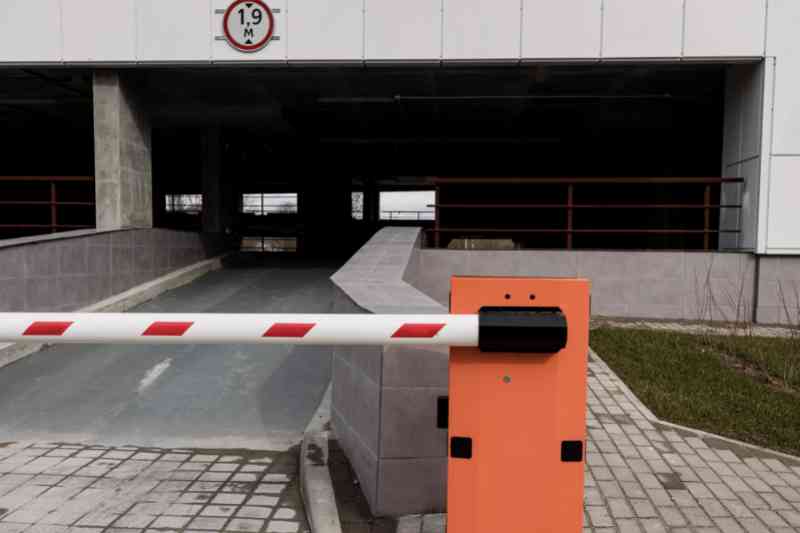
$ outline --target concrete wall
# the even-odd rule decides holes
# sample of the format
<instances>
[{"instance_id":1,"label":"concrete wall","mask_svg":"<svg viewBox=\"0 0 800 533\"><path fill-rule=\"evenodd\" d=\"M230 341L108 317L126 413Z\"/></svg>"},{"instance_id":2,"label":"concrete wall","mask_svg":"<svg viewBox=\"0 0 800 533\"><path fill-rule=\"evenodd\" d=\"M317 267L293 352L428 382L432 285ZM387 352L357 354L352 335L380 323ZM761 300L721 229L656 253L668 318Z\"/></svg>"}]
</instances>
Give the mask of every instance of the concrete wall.
<instances>
[{"instance_id":1,"label":"concrete wall","mask_svg":"<svg viewBox=\"0 0 800 533\"><path fill-rule=\"evenodd\" d=\"M71 311L102 300L138 285L214 255L217 250L207 250L198 234L160 229L142 229L108 232L85 231L61 233L51 237L21 239L0 241L0 312L19 311Z\"/></svg>"},{"instance_id":2,"label":"concrete wall","mask_svg":"<svg viewBox=\"0 0 800 533\"><path fill-rule=\"evenodd\" d=\"M592 314L600 316L635 318L680 319L748 320L752 317L755 268L755 256L743 253L586 251L469 251L420 249L412 259L406 280L444 305L448 299L449 278L453 275L469 275L585 277L592 281Z\"/></svg>"},{"instance_id":3,"label":"concrete wall","mask_svg":"<svg viewBox=\"0 0 800 533\"><path fill-rule=\"evenodd\" d=\"M424 347L404 346L400 347L340 347L335 352L333 366L332 422L335 431L356 472L373 512L379 515L395 515L443 510L446 498L446 453L447 431L436 427L437 398L447 394L447 350ZM402 280L411 256L416 253L419 231L415 228L387 228L377 233L332 279L347 297L365 311L376 313L446 313L447 309Z\"/></svg>"},{"instance_id":4,"label":"concrete wall","mask_svg":"<svg viewBox=\"0 0 800 533\"><path fill-rule=\"evenodd\" d=\"M759 260L759 270L757 293L757 321L766 324L787 324L800 327L800 258L791 256L772 257L763 255Z\"/></svg>"},{"instance_id":5,"label":"concrete wall","mask_svg":"<svg viewBox=\"0 0 800 533\"><path fill-rule=\"evenodd\" d=\"M124 75L114 71L95 71L93 85L95 157L96 227L101 230L140 227L151 227L153 223L152 186L151 128L149 118L136 96L136 92Z\"/></svg>"}]
</instances>

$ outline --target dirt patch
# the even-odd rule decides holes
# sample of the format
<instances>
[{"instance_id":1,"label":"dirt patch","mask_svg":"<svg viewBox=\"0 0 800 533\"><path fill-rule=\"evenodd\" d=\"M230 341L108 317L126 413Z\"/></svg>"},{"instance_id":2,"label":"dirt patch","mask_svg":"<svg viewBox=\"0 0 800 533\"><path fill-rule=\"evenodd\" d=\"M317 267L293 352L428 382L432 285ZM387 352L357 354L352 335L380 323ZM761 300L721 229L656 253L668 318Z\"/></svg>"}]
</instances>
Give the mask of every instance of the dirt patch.
<instances>
[{"instance_id":1,"label":"dirt patch","mask_svg":"<svg viewBox=\"0 0 800 533\"><path fill-rule=\"evenodd\" d=\"M774 377L760 369L756 363L744 360L740 358L718 350L705 348L703 352L710 352L718 356L723 364L727 367L749 378L765 385L774 391L786 393L796 397L800 398L800 390L790 386L782 380Z\"/></svg>"}]
</instances>

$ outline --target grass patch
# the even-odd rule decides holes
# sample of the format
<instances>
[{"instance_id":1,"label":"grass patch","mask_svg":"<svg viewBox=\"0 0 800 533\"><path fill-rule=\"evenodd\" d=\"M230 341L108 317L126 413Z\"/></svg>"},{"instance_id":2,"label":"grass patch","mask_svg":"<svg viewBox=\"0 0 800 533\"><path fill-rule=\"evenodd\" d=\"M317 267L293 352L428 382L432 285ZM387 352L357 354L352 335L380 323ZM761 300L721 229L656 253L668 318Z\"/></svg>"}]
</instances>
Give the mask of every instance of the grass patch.
<instances>
[{"instance_id":1,"label":"grass patch","mask_svg":"<svg viewBox=\"0 0 800 533\"><path fill-rule=\"evenodd\" d=\"M601 327L591 331L591 346L650 409L661 419L800 456L800 338L770 338L743 336L694 335L674 332Z\"/></svg>"}]
</instances>

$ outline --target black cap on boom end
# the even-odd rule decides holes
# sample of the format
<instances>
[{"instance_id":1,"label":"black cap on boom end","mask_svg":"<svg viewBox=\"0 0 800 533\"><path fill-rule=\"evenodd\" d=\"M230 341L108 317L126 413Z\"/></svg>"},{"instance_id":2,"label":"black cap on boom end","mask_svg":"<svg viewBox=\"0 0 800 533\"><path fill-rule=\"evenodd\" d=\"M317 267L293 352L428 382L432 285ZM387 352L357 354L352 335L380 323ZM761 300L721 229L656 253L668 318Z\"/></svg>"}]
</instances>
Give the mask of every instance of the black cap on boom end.
<instances>
[{"instance_id":1,"label":"black cap on boom end","mask_svg":"<svg viewBox=\"0 0 800 533\"><path fill-rule=\"evenodd\" d=\"M529 353L548 355L557 352L566 346L567 338L567 319L559 308L549 307L482 307L479 312L479 347L482 352L506 352Z\"/></svg>"}]
</instances>

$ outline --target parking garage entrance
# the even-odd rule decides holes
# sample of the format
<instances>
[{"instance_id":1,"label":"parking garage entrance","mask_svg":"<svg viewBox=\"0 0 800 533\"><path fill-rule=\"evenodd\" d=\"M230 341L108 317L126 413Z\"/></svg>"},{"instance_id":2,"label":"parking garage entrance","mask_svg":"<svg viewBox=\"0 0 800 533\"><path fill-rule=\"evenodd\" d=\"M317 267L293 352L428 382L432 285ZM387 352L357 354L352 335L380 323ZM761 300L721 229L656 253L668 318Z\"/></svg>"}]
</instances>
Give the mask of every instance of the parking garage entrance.
<instances>
[{"instance_id":1,"label":"parking garage entrance","mask_svg":"<svg viewBox=\"0 0 800 533\"><path fill-rule=\"evenodd\" d=\"M716 249L736 241L737 225L721 225L722 212L739 209L724 188L737 186L736 176L723 176L720 168L726 71L725 64L621 64L500 66L421 66L146 68L122 73L149 116L152 129L153 220L156 226L201 230L222 236L229 245L247 250L349 255L382 225L423 225L427 246L453 248ZM64 169L46 167L43 173L95 175L78 141L69 153L58 155ZM3 175L27 175L23 162L32 160L33 146L20 141L4 162ZM45 107L22 103L28 132L47 125L65 130L65 122L39 112ZM92 80L92 71L54 70L35 73L63 86L75 77ZM85 103L70 110L78 114L91 112ZM57 103L60 94L48 111L66 109ZM85 98L86 82L75 89Z\"/></svg>"}]
</instances>

